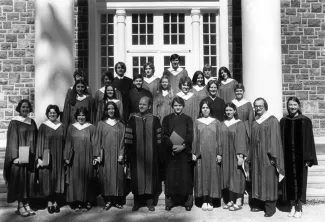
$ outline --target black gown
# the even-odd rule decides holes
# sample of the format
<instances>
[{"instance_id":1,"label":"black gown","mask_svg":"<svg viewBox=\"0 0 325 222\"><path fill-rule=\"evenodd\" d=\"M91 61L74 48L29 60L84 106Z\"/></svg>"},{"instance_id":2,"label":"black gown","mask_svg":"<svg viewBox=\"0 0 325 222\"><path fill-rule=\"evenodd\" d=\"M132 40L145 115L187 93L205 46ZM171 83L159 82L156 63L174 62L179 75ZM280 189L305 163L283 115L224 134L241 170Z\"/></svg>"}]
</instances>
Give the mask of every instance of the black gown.
<instances>
[{"instance_id":1,"label":"black gown","mask_svg":"<svg viewBox=\"0 0 325 222\"><path fill-rule=\"evenodd\" d=\"M211 104L212 108L211 113L211 117L218 119L221 123L224 119L225 104L224 100L218 97L217 96L214 100L209 96L202 100L201 100L200 104L202 104L203 101L207 101ZM201 108L201 105L200 106Z\"/></svg>"}]
</instances>

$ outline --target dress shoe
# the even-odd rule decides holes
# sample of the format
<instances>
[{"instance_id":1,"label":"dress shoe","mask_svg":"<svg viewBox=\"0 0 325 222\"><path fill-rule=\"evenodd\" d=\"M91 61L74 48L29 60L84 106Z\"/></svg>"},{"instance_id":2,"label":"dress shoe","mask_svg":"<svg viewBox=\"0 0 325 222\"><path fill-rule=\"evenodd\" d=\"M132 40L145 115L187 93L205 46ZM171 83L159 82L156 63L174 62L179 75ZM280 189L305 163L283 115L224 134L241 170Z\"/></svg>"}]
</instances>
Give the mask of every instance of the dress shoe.
<instances>
[{"instance_id":1,"label":"dress shoe","mask_svg":"<svg viewBox=\"0 0 325 222\"><path fill-rule=\"evenodd\" d=\"M295 212L295 207L294 205L291 209L290 214L289 212L288 217L293 217L295 215L296 211Z\"/></svg>"},{"instance_id":2,"label":"dress shoe","mask_svg":"<svg viewBox=\"0 0 325 222\"><path fill-rule=\"evenodd\" d=\"M148 208L149 211L155 211L155 207L151 205L149 205Z\"/></svg>"},{"instance_id":3,"label":"dress shoe","mask_svg":"<svg viewBox=\"0 0 325 222\"><path fill-rule=\"evenodd\" d=\"M138 211L140 209L140 205L136 204L132 207L132 211Z\"/></svg>"},{"instance_id":4,"label":"dress shoe","mask_svg":"<svg viewBox=\"0 0 325 222\"><path fill-rule=\"evenodd\" d=\"M165 208L166 211L171 211L171 207L167 206Z\"/></svg>"},{"instance_id":5,"label":"dress shoe","mask_svg":"<svg viewBox=\"0 0 325 222\"><path fill-rule=\"evenodd\" d=\"M191 211L191 207L185 207L186 212L187 211Z\"/></svg>"},{"instance_id":6,"label":"dress shoe","mask_svg":"<svg viewBox=\"0 0 325 222\"><path fill-rule=\"evenodd\" d=\"M207 203L203 203L202 208L203 211L205 211L209 208L208 207Z\"/></svg>"},{"instance_id":7,"label":"dress shoe","mask_svg":"<svg viewBox=\"0 0 325 222\"><path fill-rule=\"evenodd\" d=\"M52 206L48 206L47 209L49 214L53 214L54 212L54 207Z\"/></svg>"},{"instance_id":8,"label":"dress shoe","mask_svg":"<svg viewBox=\"0 0 325 222\"><path fill-rule=\"evenodd\" d=\"M213 209L213 204L212 206L209 202L207 205L207 209L208 211L212 211Z\"/></svg>"},{"instance_id":9,"label":"dress shoe","mask_svg":"<svg viewBox=\"0 0 325 222\"><path fill-rule=\"evenodd\" d=\"M251 212L258 212L263 211L261 208L251 208Z\"/></svg>"},{"instance_id":10,"label":"dress shoe","mask_svg":"<svg viewBox=\"0 0 325 222\"><path fill-rule=\"evenodd\" d=\"M295 213L293 217L296 218L301 218L302 214L302 211L299 211L295 212Z\"/></svg>"},{"instance_id":11,"label":"dress shoe","mask_svg":"<svg viewBox=\"0 0 325 222\"><path fill-rule=\"evenodd\" d=\"M271 217L275 214L273 213L274 214L268 213L266 213L265 212L264 217Z\"/></svg>"}]
</instances>

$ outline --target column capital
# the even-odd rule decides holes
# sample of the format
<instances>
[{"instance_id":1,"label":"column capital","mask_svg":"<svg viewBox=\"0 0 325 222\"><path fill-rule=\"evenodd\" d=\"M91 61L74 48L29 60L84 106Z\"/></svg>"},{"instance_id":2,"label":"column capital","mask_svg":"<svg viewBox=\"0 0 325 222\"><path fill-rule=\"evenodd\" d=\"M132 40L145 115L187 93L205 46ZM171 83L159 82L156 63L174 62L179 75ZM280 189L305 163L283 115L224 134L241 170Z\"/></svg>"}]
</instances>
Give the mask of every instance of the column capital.
<instances>
[{"instance_id":1,"label":"column capital","mask_svg":"<svg viewBox=\"0 0 325 222\"><path fill-rule=\"evenodd\" d=\"M125 23L126 11L125 9L117 9L116 12L117 19L117 23Z\"/></svg>"},{"instance_id":2,"label":"column capital","mask_svg":"<svg viewBox=\"0 0 325 222\"><path fill-rule=\"evenodd\" d=\"M201 12L200 8L193 8L192 7L191 12L192 23L197 22L199 23L200 22L200 18Z\"/></svg>"}]
</instances>

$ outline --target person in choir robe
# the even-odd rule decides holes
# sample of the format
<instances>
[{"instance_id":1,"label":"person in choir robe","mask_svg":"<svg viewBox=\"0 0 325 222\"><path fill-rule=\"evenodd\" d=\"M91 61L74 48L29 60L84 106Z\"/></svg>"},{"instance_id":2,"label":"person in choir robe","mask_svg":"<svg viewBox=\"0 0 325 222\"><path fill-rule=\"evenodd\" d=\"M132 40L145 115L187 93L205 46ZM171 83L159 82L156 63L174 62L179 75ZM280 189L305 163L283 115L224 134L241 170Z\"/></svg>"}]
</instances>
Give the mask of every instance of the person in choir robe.
<instances>
[{"instance_id":1,"label":"person in choir robe","mask_svg":"<svg viewBox=\"0 0 325 222\"><path fill-rule=\"evenodd\" d=\"M194 127L194 137L192 151L192 158L196 163L194 170L194 186L195 198L203 198L202 210L207 211L205 210L213 211L213 206L212 201L216 198L221 198L221 169L220 165L222 152L220 144L220 131L221 125L220 121L216 119L211 117L211 106L207 100L201 104L200 109L199 118L195 120Z\"/></svg>"},{"instance_id":2,"label":"person in choir robe","mask_svg":"<svg viewBox=\"0 0 325 222\"><path fill-rule=\"evenodd\" d=\"M210 80L207 85L207 89L209 93L209 96L200 101L200 105L201 107L201 103L205 101L208 101L211 106L212 109L211 112L212 117L217 119L222 122L224 119L224 114L225 104L224 100L220 98L217 96L218 88L218 84L217 80Z\"/></svg>"},{"instance_id":3,"label":"person in choir robe","mask_svg":"<svg viewBox=\"0 0 325 222\"><path fill-rule=\"evenodd\" d=\"M4 163L3 174L4 181L7 185L7 202L12 203L18 200L18 204L16 213L22 217L26 217L37 214L31 209L29 203L30 198L36 196L35 187L36 182L35 169L35 159L37 135L37 127L35 121L27 116L33 111L31 103L27 99L23 99L18 104L15 110L20 114L12 119L9 124L7 134L7 140ZM24 163L25 156L19 156L19 153L24 154L23 149L28 147L29 151L29 163Z\"/></svg>"},{"instance_id":4,"label":"person in choir robe","mask_svg":"<svg viewBox=\"0 0 325 222\"><path fill-rule=\"evenodd\" d=\"M199 111L199 103L198 99L195 95L195 94L190 91L192 88L192 82L190 78L186 76L184 77L182 77L179 82L179 88L181 91L175 95L181 97L185 102L185 104L182 112L192 118L192 120L197 118Z\"/></svg>"},{"instance_id":5,"label":"person in choir robe","mask_svg":"<svg viewBox=\"0 0 325 222\"><path fill-rule=\"evenodd\" d=\"M197 99L198 103L203 99L207 97L208 95L208 91L207 91L204 77L203 73L200 71L196 71L193 76L192 80L193 86L193 92Z\"/></svg>"},{"instance_id":6,"label":"person in choir robe","mask_svg":"<svg viewBox=\"0 0 325 222\"><path fill-rule=\"evenodd\" d=\"M171 88L171 87L168 75L163 75L161 79L160 78L159 92L157 96L155 98L154 96L153 107L153 114L157 116L161 121L162 123L163 118L173 112L172 110L171 103L174 96L174 94Z\"/></svg>"},{"instance_id":7,"label":"person in choir robe","mask_svg":"<svg viewBox=\"0 0 325 222\"><path fill-rule=\"evenodd\" d=\"M39 128L36 150L37 165L38 171L39 189L40 195L47 198L48 204L48 212L51 214L60 212L60 207L58 204L59 199L64 193L64 188L65 184L64 177L65 172L63 162L63 152L65 144L65 132L66 127L58 120L60 113L59 107L56 105L49 105L46 110L46 115L48 120L42 123Z\"/></svg>"},{"instance_id":8,"label":"person in choir robe","mask_svg":"<svg viewBox=\"0 0 325 222\"><path fill-rule=\"evenodd\" d=\"M130 101L128 105L129 105L130 115L134 114L139 112L139 102L141 98L145 96L148 97L153 101L153 97L151 92L148 90L143 88L143 76L140 74L138 74L134 76L133 81L133 88L130 90L129 95ZM152 108L151 106L150 111L152 114Z\"/></svg>"},{"instance_id":9,"label":"person in choir robe","mask_svg":"<svg viewBox=\"0 0 325 222\"><path fill-rule=\"evenodd\" d=\"M180 97L176 96L172 102L174 113L167 115L163 120L162 126L163 144L165 155L165 169L166 173L165 184L165 210L169 211L176 205L183 205L187 211L191 211L193 204L193 176L192 153L193 131L193 119L182 112L185 104L185 101Z\"/></svg>"},{"instance_id":10,"label":"person in choir robe","mask_svg":"<svg viewBox=\"0 0 325 222\"><path fill-rule=\"evenodd\" d=\"M312 121L307 117L302 114L300 107L300 100L296 97L289 97L287 103L288 115L282 118L280 122L285 165L285 172L286 178L284 179L283 192L284 199L289 200L291 205L291 210L288 216L298 218L302 217L302 204L306 202L307 179L308 175L308 167L312 167L314 165L318 165L315 148Z\"/></svg>"},{"instance_id":11,"label":"person in choir robe","mask_svg":"<svg viewBox=\"0 0 325 222\"><path fill-rule=\"evenodd\" d=\"M152 94L154 98L156 97L159 91L160 80L161 79L154 75L155 71L155 66L151 63L149 62L144 65L143 68L145 75L143 79L143 88L149 90Z\"/></svg>"},{"instance_id":12,"label":"person in choir robe","mask_svg":"<svg viewBox=\"0 0 325 222\"><path fill-rule=\"evenodd\" d=\"M95 127L89 123L89 114L87 108L83 107L76 108L75 117L76 122L70 125L67 130L66 140L63 158L66 168L67 173L66 178L66 182L67 186L66 191L66 201L75 206L75 212L91 210L92 206L91 203L95 198L91 185L91 180L94 176L93 164L95 164L93 152L93 139L95 131Z\"/></svg>"},{"instance_id":13,"label":"person in choir robe","mask_svg":"<svg viewBox=\"0 0 325 222\"><path fill-rule=\"evenodd\" d=\"M118 107L116 103L112 101L108 101L105 105L105 111L102 120L97 123L94 141L95 146L94 149L94 154L97 158L96 160L99 164L99 177L101 193L105 203L104 210L109 210L113 206L119 209L123 208L125 189L125 178L124 169L125 149L124 139L125 131L125 126L120 119L120 115Z\"/></svg>"},{"instance_id":14,"label":"person in choir robe","mask_svg":"<svg viewBox=\"0 0 325 222\"><path fill-rule=\"evenodd\" d=\"M284 168L283 151L281 139L280 125L276 117L267 112L268 108L268 105L265 99L261 98L257 98L254 102L255 116L255 120L252 125L251 144L251 149L250 156L248 157L251 163L252 173L252 195L253 201L251 211L254 212L262 211L264 207L265 212L264 217L272 217L276 211L276 201L278 198L278 181L282 180L284 176Z\"/></svg>"},{"instance_id":15,"label":"person in choir robe","mask_svg":"<svg viewBox=\"0 0 325 222\"><path fill-rule=\"evenodd\" d=\"M236 97L235 94L234 90L235 84L236 86L238 82L232 78L231 77L230 71L225 67L221 67L219 70L218 76L219 86L219 97L225 101L227 103L232 101Z\"/></svg>"},{"instance_id":16,"label":"person in choir robe","mask_svg":"<svg viewBox=\"0 0 325 222\"><path fill-rule=\"evenodd\" d=\"M116 103L117 106L120 114L122 117L123 113L123 104L121 100L117 98L117 95L116 90L113 86L112 83L110 83L105 86L105 88L104 95L102 100L98 103L96 116L95 119L95 126L101 120L102 120L104 114L104 110L107 106L108 101L109 102L113 102Z\"/></svg>"},{"instance_id":17,"label":"person in choir robe","mask_svg":"<svg viewBox=\"0 0 325 222\"><path fill-rule=\"evenodd\" d=\"M131 189L134 196L134 204L131 211L137 211L145 201L149 211L155 211L155 207L153 206L154 196L155 195L160 182L158 174L159 170L158 166L161 160L159 156L159 151L161 143L161 126L159 118L153 115L150 111L152 104L151 98L145 96L140 99L139 106L139 112L131 116L126 127L125 140L127 151L127 158L130 163L131 179Z\"/></svg>"},{"instance_id":18,"label":"person in choir robe","mask_svg":"<svg viewBox=\"0 0 325 222\"><path fill-rule=\"evenodd\" d=\"M64 104L62 121L67 128L68 126L76 121L74 117L75 112L78 108L82 107L87 108L88 111L89 109L90 117L90 122L92 122L93 118L92 107L93 109L93 100L87 89L87 87L84 81L82 80L76 80L75 84L70 94L69 98L66 98Z\"/></svg>"},{"instance_id":19,"label":"person in choir robe","mask_svg":"<svg viewBox=\"0 0 325 222\"><path fill-rule=\"evenodd\" d=\"M203 68L203 71L206 85L210 80L217 80L217 78L218 77L214 76L215 74L216 73L212 74L212 66L209 64L205 64Z\"/></svg>"},{"instance_id":20,"label":"person in choir robe","mask_svg":"<svg viewBox=\"0 0 325 222\"><path fill-rule=\"evenodd\" d=\"M115 71L117 75L114 79L113 84L114 88L116 88L121 92L122 96L122 102L124 110L123 113L123 118L125 122L127 122L129 117L130 112L128 108L129 108L128 103L130 102L129 93L133 86L133 80L125 76L126 71L126 67L125 63L121 62L119 62L115 64Z\"/></svg>"},{"instance_id":21,"label":"person in choir robe","mask_svg":"<svg viewBox=\"0 0 325 222\"><path fill-rule=\"evenodd\" d=\"M222 179L223 183L222 188L225 190L223 198L226 205L222 208L232 211L236 211L242 209L242 199L245 189L245 175L247 170L245 168L244 162L247 156L246 133L245 125L238 117L236 106L232 103L227 103L225 108L225 112L226 120L222 123L220 132L220 136L221 140L220 142L222 149L222 162L221 166L222 170Z\"/></svg>"},{"instance_id":22,"label":"person in choir robe","mask_svg":"<svg viewBox=\"0 0 325 222\"><path fill-rule=\"evenodd\" d=\"M186 70L180 67L179 66L180 60L180 56L177 54L172 54L170 57L170 59L171 67L167 69L163 72L163 75L168 75L170 81L171 87L174 93L176 93L180 91L179 87L178 89L179 80L183 77L188 77L188 74Z\"/></svg>"}]
</instances>

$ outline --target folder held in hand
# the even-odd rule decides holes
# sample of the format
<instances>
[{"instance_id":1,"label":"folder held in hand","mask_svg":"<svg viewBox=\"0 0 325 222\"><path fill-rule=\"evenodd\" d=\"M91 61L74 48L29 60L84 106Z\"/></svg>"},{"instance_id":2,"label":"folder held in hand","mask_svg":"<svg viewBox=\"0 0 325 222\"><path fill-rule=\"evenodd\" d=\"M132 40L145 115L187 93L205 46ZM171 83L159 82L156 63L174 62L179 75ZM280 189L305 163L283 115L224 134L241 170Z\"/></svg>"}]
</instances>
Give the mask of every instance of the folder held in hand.
<instances>
[{"instance_id":1,"label":"folder held in hand","mask_svg":"<svg viewBox=\"0 0 325 222\"><path fill-rule=\"evenodd\" d=\"M170 137L171 142L172 140L173 145L181 145L183 144L185 140L179 135L174 131L173 131Z\"/></svg>"},{"instance_id":2,"label":"folder held in hand","mask_svg":"<svg viewBox=\"0 0 325 222\"><path fill-rule=\"evenodd\" d=\"M19 146L19 161L21 164L25 164L29 163L29 157L30 147L28 146Z\"/></svg>"}]
</instances>

